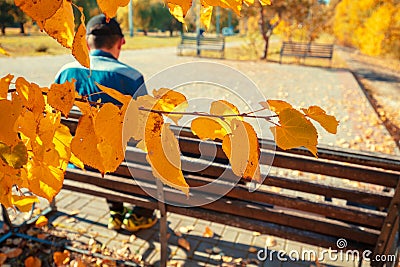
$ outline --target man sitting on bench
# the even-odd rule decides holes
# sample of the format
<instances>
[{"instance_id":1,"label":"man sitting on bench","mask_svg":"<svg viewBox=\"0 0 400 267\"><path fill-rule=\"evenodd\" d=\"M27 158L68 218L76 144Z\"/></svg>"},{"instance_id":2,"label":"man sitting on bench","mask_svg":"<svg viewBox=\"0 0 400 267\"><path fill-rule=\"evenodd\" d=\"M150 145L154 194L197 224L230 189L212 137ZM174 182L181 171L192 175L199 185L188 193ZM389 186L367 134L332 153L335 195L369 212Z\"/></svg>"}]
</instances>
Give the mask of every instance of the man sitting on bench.
<instances>
[{"instance_id":1,"label":"man sitting on bench","mask_svg":"<svg viewBox=\"0 0 400 267\"><path fill-rule=\"evenodd\" d=\"M87 96L89 100L95 102L101 98L101 102L110 102L116 104L121 104L121 103L105 94L96 86L96 82L100 84L117 90L124 94L133 95L141 86L144 87L144 80L142 74L135 69L125 64L118 61L122 45L126 43L118 22L112 18L107 24L105 16L101 14L90 19L87 25L87 40L90 52L91 72L86 68L82 67L78 62L74 62L64 65L56 76L55 82L61 84L67 81L76 80L76 89L80 95ZM108 226L109 229L119 230L121 227L132 232L142 229L152 227L157 221L153 210L137 207L132 211L123 206L123 203L107 200L110 211L110 216Z\"/></svg>"}]
</instances>

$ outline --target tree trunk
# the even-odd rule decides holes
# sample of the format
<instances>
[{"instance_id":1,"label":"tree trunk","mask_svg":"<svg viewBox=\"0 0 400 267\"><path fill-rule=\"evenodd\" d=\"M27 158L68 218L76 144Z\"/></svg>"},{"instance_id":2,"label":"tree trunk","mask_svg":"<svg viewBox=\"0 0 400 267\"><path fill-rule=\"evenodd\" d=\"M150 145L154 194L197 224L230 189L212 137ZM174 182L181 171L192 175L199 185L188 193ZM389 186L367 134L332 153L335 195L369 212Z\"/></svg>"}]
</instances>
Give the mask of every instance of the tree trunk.
<instances>
[{"instance_id":1,"label":"tree trunk","mask_svg":"<svg viewBox=\"0 0 400 267\"><path fill-rule=\"evenodd\" d=\"M147 36L147 30L145 30L143 29L144 36Z\"/></svg>"},{"instance_id":2,"label":"tree trunk","mask_svg":"<svg viewBox=\"0 0 400 267\"><path fill-rule=\"evenodd\" d=\"M6 35L6 30L5 32L6 28L5 26L1 26L1 31L2 35Z\"/></svg>"},{"instance_id":3,"label":"tree trunk","mask_svg":"<svg viewBox=\"0 0 400 267\"><path fill-rule=\"evenodd\" d=\"M173 37L173 29L171 29L169 30L170 34L170 37Z\"/></svg>"},{"instance_id":4,"label":"tree trunk","mask_svg":"<svg viewBox=\"0 0 400 267\"><path fill-rule=\"evenodd\" d=\"M24 34L25 36L25 32L24 23L20 22L19 25L20 23L20 34Z\"/></svg>"},{"instance_id":5,"label":"tree trunk","mask_svg":"<svg viewBox=\"0 0 400 267\"><path fill-rule=\"evenodd\" d=\"M264 12L264 7L259 2L259 8L260 16L259 25L261 34L265 42L264 48L263 55L260 59L267 60L268 51L269 41L269 37L267 34L265 17Z\"/></svg>"}]
</instances>

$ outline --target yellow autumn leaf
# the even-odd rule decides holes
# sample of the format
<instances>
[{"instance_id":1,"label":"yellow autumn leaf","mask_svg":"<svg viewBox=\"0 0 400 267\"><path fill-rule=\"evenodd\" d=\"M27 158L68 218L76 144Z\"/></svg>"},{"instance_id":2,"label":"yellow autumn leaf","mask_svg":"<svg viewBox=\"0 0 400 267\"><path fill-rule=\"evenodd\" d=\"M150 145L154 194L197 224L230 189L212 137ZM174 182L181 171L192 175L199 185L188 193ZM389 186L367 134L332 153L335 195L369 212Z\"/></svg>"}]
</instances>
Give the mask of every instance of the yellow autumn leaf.
<instances>
[{"instance_id":1,"label":"yellow autumn leaf","mask_svg":"<svg viewBox=\"0 0 400 267\"><path fill-rule=\"evenodd\" d=\"M180 22L184 24L185 24L184 18L186 13L185 14L181 6L175 4L169 3L168 2L168 7L171 14L173 16Z\"/></svg>"},{"instance_id":2,"label":"yellow autumn leaf","mask_svg":"<svg viewBox=\"0 0 400 267\"><path fill-rule=\"evenodd\" d=\"M142 140L144 135L145 121L145 119L143 119L142 124L139 124L139 108L137 102L133 99L128 105L124 105L122 110L123 114L123 122L122 145L124 146L127 144L131 137L132 137L136 140ZM142 115L144 116L144 112Z\"/></svg>"},{"instance_id":3,"label":"yellow autumn leaf","mask_svg":"<svg viewBox=\"0 0 400 267\"><path fill-rule=\"evenodd\" d=\"M39 203L39 199L35 196L21 196L13 195L12 198L12 203L22 212L28 212L32 209L32 205L35 203Z\"/></svg>"},{"instance_id":4,"label":"yellow autumn leaf","mask_svg":"<svg viewBox=\"0 0 400 267\"><path fill-rule=\"evenodd\" d=\"M224 136L231 132L230 126L224 121L218 118L203 117L199 117L194 119L191 123L191 131L201 139L204 140L209 139L213 140L218 139L223 140Z\"/></svg>"},{"instance_id":5,"label":"yellow autumn leaf","mask_svg":"<svg viewBox=\"0 0 400 267\"><path fill-rule=\"evenodd\" d=\"M110 103L105 103L107 104L103 105L97 114L95 120L94 130L99 140L97 147L100 153L103 164L102 164L104 169L100 169L101 172L104 173L115 171L120 164L124 158L124 150L122 146L122 124L123 120L122 115L120 109L116 106Z\"/></svg>"},{"instance_id":6,"label":"yellow autumn leaf","mask_svg":"<svg viewBox=\"0 0 400 267\"><path fill-rule=\"evenodd\" d=\"M51 144L53 144L53 140L56 129L60 124L61 120L61 115L58 111L58 113L46 113L46 116L42 117L39 122L38 127L37 134L44 146L48 146Z\"/></svg>"},{"instance_id":7,"label":"yellow autumn leaf","mask_svg":"<svg viewBox=\"0 0 400 267\"><path fill-rule=\"evenodd\" d=\"M9 54L4 48L0 47L0 53L1 55L10 56Z\"/></svg>"},{"instance_id":8,"label":"yellow autumn leaf","mask_svg":"<svg viewBox=\"0 0 400 267\"><path fill-rule=\"evenodd\" d=\"M88 115L82 115L79 120L75 135L71 143L71 149L75 156L81 160L85 164L91 167L95 168L99 170L104 170L101 155L98 149L97 150L97 145L100 141L98 136L96 135L94 127L94 121L92 116Z\"/></svg>"},{"instance_id":9,"label":"yellow autumn leaf","mask_svg":"<svg viewBox=\"0 0 400 267\"><path fill-rule=\"evenodd\" d=\"M90 68L90 63L89 52L87 43L86 38L86 34L85 19L83 13L83 11L80 7L81 15L81 23L78 28L75 34L72 45L72 54L79 63L83 66L87 68Z\"/></svg>"},{"instance_id":10,"label":"yellow autumn leaf","mask_svg":"<svg viewBox=\"0 0 400 267\"><path fill-rule=\"evenodd\" d=\"M102 12L104 13L107 19L108 20L116 16L118 8L121 7L127 6L130 0L116 0L112 1L106 0L97 0L97 3Z\"/></svg>"},{"instance_id":11,"label":"yellow autumn leaf","mask_svg":"<svg viewBox=\"0 0 400 267\"><path fill-rule=\"evenodd\" d=\"M64 252L56 251L58 252L54 252L53 257L54 262L56 265L57 266L61 266L67 264L70 260L70 252L67 250L62 251Z\"/></svg>"},{"instance_id":12,"label":"yellow autumn leaf","mask_svg":"<svg viewBox=\"0 0 400 267\"><path fill-rule=\"evenodd\" d=\"M40 228L46 226L48 223L48 219L44 216L43 215L41 216L36 220L35 225L36 227Z\"/></svg>"},{"instance_id":13,"label":"yellow autumn leaf","mask_svg":"<svg viewBox=\"0 0 400 267\"><path fill-rule=\"evenodd\" d=\"M232 10L238 15L240 16L240 12L242 8L242 4L243 0L201 0L202 5L217 6L219 6L223 8L228 8Z\"/></svg>"},{"instance_id":14,"label":"yellow autumn leaf","mask_svg":"<svg viewBox=\"0 0 400 267\"><path fill-rule=\"evenodd\" d=\"M21 77L17 77L15 84L16 90L20 99L22 100L23 105L34 113L35 119L42 116L42 114L45 108L45 101L42 92L42 90L37 84L28 82L25 78Z\"/></svg>"},{"instance_id":15,"label":"yellow autumn leaf","mask_svg":"<svg viewBox=\"0 0 400 267\"><path fill-rule=\"evenodd\" d=\"M220 100L216 101L212 101L210 109L210 114L214 115L223 116L228 116L223 118L229 125L233 119L242 120L244 119L240 116L233 116L235 115L239 115L240 113L237 107L231 103L225 100Z\"/></svg>"},{"instance_id":16,"label":"yellow autumn leaf","mask_svg":"<svg viewBox=\"0 0 400 267\"><path fill-rule=\"evenodd\" d=\"M181 112L185 111L188 105L186 98L183 94L166 88L161 88L158 90L153 90L153 94L157 101L155 105L152 109L157 110L169 112ZM165 115L176 123L174 124L178 124L178 122L182 117L182 115L167 114Z\"/></svg>"},{"instance_id":17,"label":"yellow autumn leaf","mask_svg":"<svg viewBox=\"0 0 400 267\"><path fill-rule=\"evenodd\" d=\"M61 190L64 178L64 172L60 168L49 165L44 162L42 163L38 160L33 160L28 162L27 167L29 171L28 174L29 188L31 192L38 196L46 198L50 203L60 190ZM54 159L55 162L58 162L58 159Z\"/></svg>"},{"instance_id":18,"label":"yellow autumn leaf","mask_svg":"<svg viewBox=\"0 0 400 267\"><path fill-rule=\"evenodd\" d=\"M16 122L22 110L22 105L21 101L18 101L16 97L13 101L5 100L7 99L0 100L0 142L2 142L9 146L13 146L17 144L19 140L16 130Z\"/></svg>"},{"instance_id":19,"label":"yellow autumn leaf","mask_svg":"<svg viewBox=\"0 0 400 267\"><path fill-rule=\"evenodd\" d=\"M20 168L27 163L28 158L27 149L24 143L20 141L18 144L12 147L0 142L0 158L10 166L16 169Z\"/></svg>"},{"instance_id":20,"label":"yellow autumn leaf","mask_svg":"<svg viewBox=\"0 0 400 267\"><path fill-rule=\"evenodd\" d=\"M166 0L171 12L171 6L174 6L175 9L177 5L178 6L179 6L182 12L183 17L185 17L190 8L191 8L192 4L192 0Z\"/></svg>"},{"instance_id":21,"label":"yellow autumn leaf","mask_svg":"<svg viewBox=\"0 0 400 267\"><path fill-rule=\"evenodd\" d=\"M285 150L297 147L303 146L312 152L313 155L317 157L317 139L318 137L317 132L313 124L306 118L304 114L294 109L283 109L279 114L279 120L280 126L269 127L274 136L276 144L281 148Z\"/></svg>"},{"instance_id":22,"label":"yellow autumn leaf","mask_svg":"<svg viewBox=\"0 0 400 267\"><path fill-rule=\"evenodd\" d=\"M21 8L23 12L29 16L35 21L36 21L41 28L42 28L43 22L53 16L60 7L61 7L63 0L15 0L15 5Z\"/></svg>"},{"instance_id":23,"label":"yellow autumn leaf","mask_svg":"<svg viewBox=\"0 0 400 267\"><path fill-rule=\"evenodd\" d=\"M253 128L249 123L235 119L231 123L232 133L223 137L222 148L229 160L233 171L236 175L245 179L253 180L261 183L261 177L259 164L260 150L257 135Z\"/></svg>"},{"instance_id":24,"label":"yellow autumn leaf","mask_svg":"<svg viewBox=\"0 0 400 267\"><path fill-rule=\"evenodd\" d=\"M67 81L62 84L52 84L47 94L47 100L50 105L55 109L62 112L63 115L67 117L74 104L77 94L75 90L75 84L76 80L73 78L71 82Z\"/></svg>"},{"instance_id":25,"label":"yellow autumn leaf","mask_svg":"<svg viewBox=\"0 0 400 267\"><path fill-rule=\"evenodd\" d=\"M158 178L164 183L183 192L187 195L189 194L189 187L184 178L181 169L180 153L178 141L170 129L168 124L164 125L163 118L160 114L150 113L146 122L145 137L145 143L148 153L146 158L152 168L153 175Z\"/></svg>"},{"instance_id":26,"label":"yellow autumn leaf","mask_svg":"<svg viewBox=\"0 0 400 267\"><path fill-rule=\"evenodd\" d=\"M206 30L209 28L211 21L213 9L213 6L203 5L201 6L200 17L201 23L204 25Z\"/></svg>"},{"instance_id":27,"label":"yellow autumn leaf","mask_svg":"<svg viewBox=\"0 0 400 267\"><path fill-rule=\"evenodd\" d=\"M75 29L73 10L71 2L67 0L63 0L62 5L51 18L47 19L44 24L44 29L48 35L55 39L63 46L67 48L72 48L74 37L74 27Z\"/></svg>"},{"instance_id":28,"label":"yellow autumn leaf","mask_svg":"<svg viewBox=\"0 0 400 267\"><path fill-rule=\"evenodd\" d=\"M12 207L12 188L14 184L14 180L15 182L20 173L20 170L15 169L10 166L0 159L0 193L1 191L0 198L0 203L4 205L6 207Z\"/></svg>"},{"instance_id":29,"label":"yellow autumn leaf","mask_svg":"<svg viewBox=\"0 0 400 267\"><path fill-rule=\"evenodd\" d=\"M282 100L268 100L265 102L260 102L261 105L265 108L269 109L277 114L279 114L282 110L286 109L290 108L289 109L293 108L292 105Z\"/></svg>"},{"instance_id":30,"label":"yellow autumn leaf","mask_svg":"<svg viewBox=\"0 0 400 267\"><path fill-rule=\"evenodd\" d=\"M128 95L125 95L118 91L112 88L107 87L96 82L95 83L100 89L102 91L107 94L113 98L117 100L122 104L127 106L132 99L132 96Z\"/></svg>"},{"instance_id":31,"label":"yellow autumn leaf","mask_svg":"<svg viewBox=\"0 0 400 267\"><path fill-rule=\"evenodd\" d=\"M33 112L27 109L24 109L18 119L16 123L18 132L22 134L28 138L34 140L36 137L36 133L37 127L38 122L36 121L35 116ZM23 137L21 136L21 140L24 140Z\"/></svg>"},{"instance_id":32,"label":"yellow autumn leaf","mask_svg":"<svg viewBox=\"0 0 400 267\"><path fill-rule=\"evenodd\" d=\"M77 167L83 168L83 164L79 159L75 159L72 155L70 145L72 141L72 136L68 127L62 124L59 124L55 131L54 135L53 140L54 147L58 154L59 158L59 163L58 167L65 171L67 167L69 161L73 162Z\"/></svg>"},{"instance_id":33,"label":"yellow autumn leaf","mask_svg":"<svg viewBox=\"0 0 400 267\"><path fill-rule=\"evenodd\" d=\"M14 77L14 75L8 74L7 75L1 78L0 81L0 100L1 98L6 99L7 97L7 96L10 85L11 82Z\"/></svg>"},{"instance_id":34,"label":"yellow autumn leaf","mask_svg":"<svg viewBox=\"0 0 400 267\"><path fill-rule=\"evenodd\" d=\"M325 110L324 110L318 106L311 106L307 109L302 108L302 110L307 116L316 121L327 131L330 133L335 134L337 133L337 128L339 124L339 123L334 116L326 114Z\"/></svg>"},{"instance_id":35,"label":"yellow autumn leaf","mask_svg":"<svg viewBox=\"0 0 400 267\"><path fill-rule=\"evenodd\" d=\"M6 254L8 258L15 258L21 255L23 251L21 248L13 248L8 250L4 253Z\"/></svg>"},{"instance_id":36,"label":"yellow autumn leaf","mask_svg":"<svg viewBox=\"0 0 400 267\"><path fill-rule=\"evenodd\" d=\"M42 265L42 263L40 259L34 256L30 256L26 258L24 262L25 266L26 267L41 267Z\"/></svg>"}]
</instances>

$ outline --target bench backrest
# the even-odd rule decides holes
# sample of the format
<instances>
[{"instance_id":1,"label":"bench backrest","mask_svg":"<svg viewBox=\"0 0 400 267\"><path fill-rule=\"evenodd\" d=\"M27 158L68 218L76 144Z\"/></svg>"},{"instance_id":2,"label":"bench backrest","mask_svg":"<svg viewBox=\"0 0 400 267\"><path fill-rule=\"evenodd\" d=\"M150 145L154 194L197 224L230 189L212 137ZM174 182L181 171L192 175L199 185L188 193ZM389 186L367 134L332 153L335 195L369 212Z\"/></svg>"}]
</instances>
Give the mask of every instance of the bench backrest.
<instances>
[{"instance_id":1,"label":"bench backrest","mask_svg":"<svg viewBox=\"0 0 400 267\"><path fill-rule=\"evenodd\" d=\"M356 152L347 150L319 147L319 159L314 158L305 149L295 149L288 151L276 150L273 141L261 140L261 161L263 165L273 157L273 170L257 191L249 193L247 181L241 181L222 198L204 206L193 208L184 208L176 206L168 206L168 211L209 220L324 247L334 247L338 238L345 238L348 243L347 249L369 249L381 254L387 253L397 232L398 210L400 203L399 181L400 173L400 158L394 156L389 159L379 154ZM126 162L120 166L116 172L101 178L100 174L75 170L67 170L65 188L75 190L83 190L67 180L103 187L105 190L86 188L87 192L101 196L112 196L113 200L132 202L150 208L157 208L157 203L144 192L143 187L147 191L156 192L153 175L146 161L145 153L139 149L129 145L126 156ZM218 193L218 186L222 191L227 185L216 179L222 175L236 181L237 177L232 172L219 142L210 141L200 142L189 130L176 128L182 155L182 166L186 179L192 190L201 190L200 186L216 182L216 191L202 192L211 197ZM183 194L165 186L165 198L184 203L187 199ZM78 120L71 118L66 122L73 132ZM135 180L131 179L129 169L133 169ZM269 169L266 164L262 169ZM115 190L122 192L115 194Z\"/></svg>"},{"instance_id":2,"label":"bench backrest","mask_svg":"<svg viewBox=\"0 0 400 267\"><path fill-rule=\"evenodd\" d=\"M198 40L196 36L192 36L182 35L181 40L181 44L197 44L197 41L199 41L199 44L202 45L210 45L223 46L225 43L225 38L221 36L209 37L211 36L200 36L200 38Z\"/></svg>"},{"instance_id":3,"label":"bench backrest","mask_svg":"<svg viewBox=\"0 0 400 267\"><path fill-rule=\"evenodd\" d=\"M310 43L288 42L283 42L281 50L281 55L287 55L307 57L317 57L332 58L334 46L331 44L322 44Z\"/></svg>"}]
</instances>

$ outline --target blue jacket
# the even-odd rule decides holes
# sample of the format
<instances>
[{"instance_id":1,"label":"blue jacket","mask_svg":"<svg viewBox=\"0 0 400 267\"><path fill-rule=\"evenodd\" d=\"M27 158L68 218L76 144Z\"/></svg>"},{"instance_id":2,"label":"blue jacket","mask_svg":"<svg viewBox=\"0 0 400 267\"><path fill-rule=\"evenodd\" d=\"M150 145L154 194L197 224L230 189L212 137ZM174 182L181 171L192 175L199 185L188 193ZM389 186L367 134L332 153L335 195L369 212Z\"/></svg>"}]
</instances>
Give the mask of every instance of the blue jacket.
<instances>
[{"instance_id":1,"label":"blue jacket","mask_svg":"<svg viewBox=\"0 0 400 267\"><path fill-rule=\"evenodd\" d=\"M82 66L77 62L68 63L62 67L56 76L55 83L61 84L67 81L71 81L73 78L76 79L75 88L78 93L83 96L88 96L88 100L96 102L100 98L102 103L109 102L116 104L121 104L120 102L104 93L97 94L102 91L96 86L95 82L100 84L117 90L121 93L134 96L135 92L140 88L138 94L143 95L147 93L144 82L144 79L141 73L135 69L119 61L109 53L99 50L94 50L90 52L91 68L91 72L86 68Z\"/></svg>"}]
</instances>

